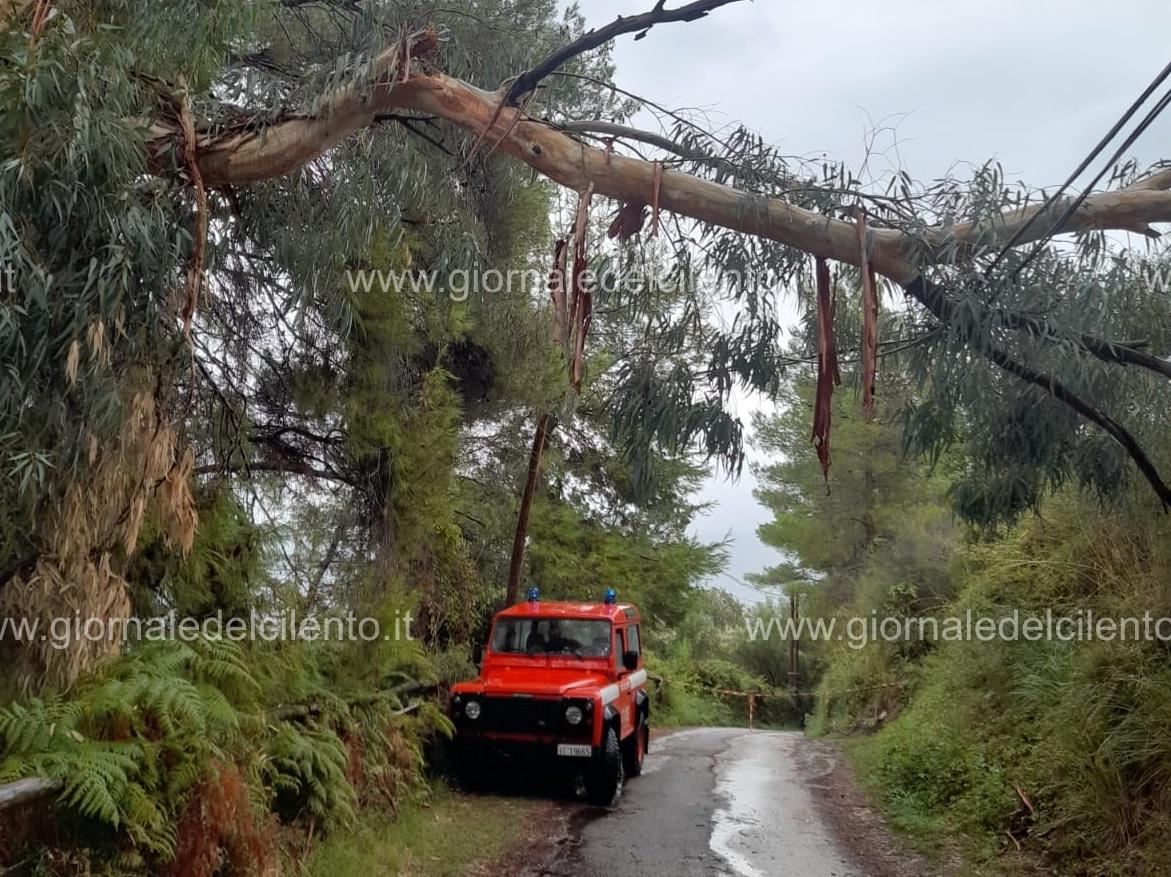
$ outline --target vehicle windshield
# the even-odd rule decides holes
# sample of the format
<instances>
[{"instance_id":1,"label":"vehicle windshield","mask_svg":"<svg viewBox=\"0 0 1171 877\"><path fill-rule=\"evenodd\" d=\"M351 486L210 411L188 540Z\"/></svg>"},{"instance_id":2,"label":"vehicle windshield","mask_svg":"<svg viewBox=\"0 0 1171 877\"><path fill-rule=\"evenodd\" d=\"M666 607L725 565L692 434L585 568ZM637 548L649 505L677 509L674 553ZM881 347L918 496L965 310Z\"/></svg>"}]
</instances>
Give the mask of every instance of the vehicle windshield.
<instances>
[{"instance_id":1,"label":"vehicle windshield","mask_svg":"<svg viewBox=\"0 0 1171 877\"><path fill-rule=\"evenodd\" d=\"M585 658L608 657L611 649L611 624L608 620L564 618L529 617L511 617L497 619L490 648L494 653L533 655L562 655Z\"/></svg>"}]
</instances>

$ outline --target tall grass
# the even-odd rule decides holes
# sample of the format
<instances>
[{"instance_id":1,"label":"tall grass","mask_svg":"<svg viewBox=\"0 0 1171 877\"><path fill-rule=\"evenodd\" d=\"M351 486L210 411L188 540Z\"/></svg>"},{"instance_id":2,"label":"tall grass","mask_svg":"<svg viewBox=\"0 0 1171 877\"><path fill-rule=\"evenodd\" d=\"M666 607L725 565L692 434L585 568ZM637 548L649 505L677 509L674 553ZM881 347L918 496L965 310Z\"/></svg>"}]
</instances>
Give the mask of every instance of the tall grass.
<instances>
[{"instance_id":1,"label":"tall grass","mask_svg":"<svg viewBox=\"0 0 1171 877\"><path fill-rule=\"evenodd\" d=\"M1064 642L957 642L940 645L917 666L918 685L905 697L906 709L858 748L859 764L870 783L881 790L894 815L910 827L950 828L973 838L989 852L1021 846L1064 874L1166 874L1171 860L1171 643L1099 640ZM1099 617L1171 616L1171 526L1158 515L1110 513L1064 497L1001 541L969 546L963 553L962 589L949 611L987 613L1052 609L1059 615L1091 610ZM822 687L885 679L892 667L859 659L833 662ZM859 720L855 702L827 699L820 709L825 726Z\"/></svg>"}]
</instances>

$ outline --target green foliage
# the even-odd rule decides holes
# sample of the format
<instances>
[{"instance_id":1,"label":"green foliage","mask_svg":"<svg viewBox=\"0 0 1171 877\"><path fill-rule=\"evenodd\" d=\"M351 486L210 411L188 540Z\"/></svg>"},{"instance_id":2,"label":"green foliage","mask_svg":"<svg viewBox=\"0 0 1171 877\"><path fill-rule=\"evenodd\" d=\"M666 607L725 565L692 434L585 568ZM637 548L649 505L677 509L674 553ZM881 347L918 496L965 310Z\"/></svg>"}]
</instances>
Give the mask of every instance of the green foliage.
<instances>
[{"instance_id":1,"label":"green foliage","mask_svg":"<svg viewBox=\"0 0 1171 877\"><path fill-rule=\"evenodd\" d=\"M174 851L173 821L183 800L214 758L218 758L256 722L247 705L257 692L240 651L225 642L146 647L85 682L74 698L33 699L26 704L15 703L0 711L0 783L22 776L43 776L63 783L62 805L78 814L124 832L136 845L166 860Z\"/></svg>"},{"instance_id":2,"label":"green foliage","mask_svg":"<svg viewBox=\"0 0 1171 877\"><path fill-rule=\"evenodd\" d=\"M517 827L530 824L544 813L541 802L519 797L472 796L456 794L441 786L432 793L405 804L391 824L379 815L363 814L354 833L328 838L316 847L303 866L310 877L367 877L372 873L407 873L421 877L460 877L471 869L508 868L495 860L507 852L516 839Z\"/></svg>"},{"instance_id":3,"label":"green foliage","mask_svg":"<svg viewBox=\"0 0 1171 877\"><path fill-rule=\"evenodd\" d=\"M1169 738L1171 663L1162 644L1127 638L1028 642L953 642L944 644L921 665L908 709L862 747L861 765L896 813L910 824L927 820L964 832L985 850L995 850L1007 832L1069 874L1155 873L1167 854L1165 820L1171 765ZM1050 502L1047 516L1024 523L1001 541L968 546L963 552L963 586L948 613L971 611L996 617L1015 611L1077 618L1079 612L1114 618L1162 617L1171 611L1163 584L1170 560L1165 522L1152 516L1121 517L1072 497ZM1036 812L1026 809L1017 790L1027 795Z\"/></svg>"},{"instance_id":4,"label":"green foliage","mask_svg":"<svg viewBox=\"0 0 1171 877\"><path fill-rule=\"evenodd\" d=\"M333 730L311 720L302 725L283 723L277 726L264 747L261 780L276 793L276 808L287 820L306 813L324 828L347 827L355 817L356 796L346 777L347 753L344 744Z\"/></svg>"},{"instance_id":5,"label":"green foliage","mask_svg":"<svg viewBox=\"0 0 1171 877\"><path fill-rule=\"evenodd\" d=\"M904 456L902 431L895 417L912 393L896 374L888 376L873 423L865 423L853 394L838 392L833 404L832 466L827 484L808 436L806 419L813 387L805 378L796 380L785 397L786 407L778 414L755 421L761 446L778 460L759 467L757 498L774 516L759 528L759 537L791 560L753 577L761 588L787 600L766 604L764 618L788 614L788 596L796 592L801 616L834 621L841 633L853 619L929 617L940 611L955 589L954 553L962 535L947 505L947 459L933 472ZM869 643L861 651L847 638L802 642L802 688L817 688L811 732L875 727L897 713L902 704L902 682L930 644L921 642ZM745 645L775 656L771 642L759 640Z\"/></svg>"},{"instance_id":6,"label":"green foliage","mask_svg":"<svg viewBox=\"0 0 1171 877\"><path fill-rule=\"evenodd\" d=\"M605 587L614 587L623 598L639 605L649 630L668 628L683 617L691 588L703 577L712 574L720 564L711 547L685 536L659 539L636 531L608 527L572 505L552 502L535 503L530 529L531 538L530 563L532 579L553 599L598 600Z\"/></svg>"},{"instance_id":7,"label":"green foliage","mask_svg":"<svg viewBox=\"0 0 1171 877\"><path fill-rule=\"evenodd\" d=\"M705 640L675 639L664 659L651 654L647 662L652 676L662 681L656 684L656 724L667 726L747 726L749 719L747 694L759 695L754 702L754 724L792 727L800 722L797 707L788 692L751 672L741 661L722 657L698 658L692 650L708 645Z\"/></svg>"},{"instance_id":8,"label":"green foliage","mask_svg":"<svg viewBox=\"0 0 1171 877\"><path fill-rule=\"evenodd\" d=\"M83 469L87 436L108 439L120 421L120 384L152 357L165 369L175 338L169 296L179 282L189 244L188 209L180 189L147 176L143 130L132 120L148 117L156 103L149 78L183 71L194 90L203 89L218 72L228 44L249 28L254 7L231 2L157 4L120 0L95 9L86 4L61 4L33 47L23 27L5 27L0 34L0 175L0 266L12 270L17 288L7 292L0 321L0 404L4 457L0 480L7 533L29 526L29 514L70 475ZM70 348L80 345L75 378L70 375Z\"/></svg>"},{"instance_id":9,"label":"green foliage","mask_svg":"<svg viewBox=\"0 0 1171 877\"><path fill-rule=\"evenodd\" d=\"M69 691L4 700L0 717L0 777L43 775L65 784L53 813L73 834L67 855L139 873L158 873L171 856L216 860L224 822L256 823L240 837L267 835L269 814L337 833L360 808L391 811L418 791L430 741L453 730L435 702L406 702L412 686L466 677L484 619L500 598L533 409L557 411L565 440L552 450L533 526L532 569L552 594L594 596L611 583L646 611L649 641L683 617L694 585L721 565L721 551L687 536L700 477L687 444L667 423L639 458L656 476L648 482L612 429L622 358L642 344L628 328L631 308L648 327L673 308L682 293L595 314L586 397L567 395L565 361L550 342L545 289L390 285L354 286L347 271L368 270L418 277L492 268L546 270L558 207L552 186L497 155L452 171L450 129L420 137L391 121L374 126L287 178L208 194L204 293L187 326L183 302L197 224L195 194L176 139L149 153L142 119L173 119L189 101L199 133L263 125L277 112L312 109L322 92L360 77L366 60L398 35L433 23L433 9L406 4L85 3L61 1L32 47L24 19L0 34L0 266L16 269L15 290L0 280L0 589L57 549L44 515L107 449L135 392L150 394L157 418L147 431L174 440L175 467L144 479L142 460L116 458L118 470L147 494L166 495L172 478L191 480L198 521L190 551L175 553L160 503L150 502L127 542L104 538L92 553L113 569L102 597L118 604L124 579L135 622L173 612L176 620L260 615L374 616L387 634L414 633L369 643L132 644ZM582 15L548 0L459 1L445 11L444 69L491 87L585 29ZM548 114L621 120L632 107L603 85L612 72L608 48L565 64ZM727 424L716 400L676 397L677 408ZM134 506L111 510L111 519L138 520Z\"/></svg>"},{"instance_id":10,"label":"green foliage","mask_svg":"<svg viewBox=\"0 0 1171 877\"><path fill-rule=\"evenodd\" d=\"M879 422L865 425L845 393L835 403L833 493L826 493L807 440L811 382L780 383L812 350L782 356L775 285L745 280L766 274L809 298L806 258L789 248L712 229L670 253L636 243L590 253L603 273L645 268L650 280L636 296L597 296L584 394L568 393L562 352L550 343L545 290L352 285L350 272L369 269L414 279L494 268L545 270L561 207L551 186L489 150L455 170L453 131L425 120L385 120L286 178L209 194L206 292L188 326L181 307L196 229L195 200L177 141L149 153L142 119L171 118L189 103L201 131L261 128L274 114L314 109L325 90L360 79L371 53L433 21L427 3L60 2L34 42L20 23L0 30L0 264L16 272L0 299L0 589L68 541L43 520L107 447L135 393L150 392L158 415L153 434L173 436L196 463L198 525L189 554L175 557L157 503L124 546L109 537L85 552L118 569L102 580L117 605L124 573L136 619L171 610L182 618L288 611L372 615L394 634L410 614L418 637L362 643L136 645L67 692L5 702L0 709L0 778L41 775L61 781L60 814L83 825L103 862L129 850L149 872L182 847L184 825L228 777L242 777L255 810L335 831L371 804L389 810L418 790L428 741L452 728L434 702L404 703L411 684L459 679L502 590L535 410L557 418L529 531L528 574L550 597L593 598L607 585L641 606L668 723L743 723L744 699L717 690L762 692L761 721L794 722L803 706L787 696L786 642L745 638L745 624L784 614L793 595L814 618L879 612L900 617L1025 600L1040 608L1099 601L1130 610L1150 602L1165 568L1154 534L1123 559L1105 547L1135 544L1127 527L1107 538L1035 525L951 559L960 541L946 504L991 529L1013 521L1065 483L1118 497L1130 473L1121 451L1040 390L1023 387L972 355L973 339L1008 336L1010 352L1131 422L1144 444L1158 444L1168 416L1166 387L1135 368L1123 374L1076 349L1082 330L1168 347L1167 303L1148 275L1159 255L1108 258L1096 235L1037 259L1017 284L994 284L1005 311L1046 315L1045 331L1016 335L982 304L989 289L944 266L954 319L884 313L883 340L907 334L906 354L885 358ZM1103 849L1131 844L1154 850L1169 777L1165 654L1136 648L932 649L920 642L855 651L831 643L803 650L802 687L819 682L818 729L888 726L873 742L874 773L908 813L930 811L970 832L1016 831L1012 783L1029 787L1055 855L1088 855L1073 826ZM782 460L761 470L761 499L775 515L761 537L791 557L756 582L774 598L750 611L698 585L722 566L725 548L689 536L703 460L739 468L746 432L726 404L736 384L779 398L783 412L756 425L764 448ZM549 0L452 0L444 10L443 69L491 88L585 29L581 12ZM758 192L784 188L799 205L832 213L855 201L857 182L835 165L798 169L744 128L713 138L678 118L688 169ZM608 48L567 63L531 107L546 118L624 119L634 108L603 85L613 72ZM902 197L918 215L979 218L1019 197L990 165L964 187L949 179ZM185 464L145 480L142 460L117 459L128 478L162 495ZM694 288L693 268L713 269L730 289ZM838 336L856 337L851 308L840 308ZM795 170L831 186L792 187ZM905 461L905 449L925 454L933 470ZM136 520L135 503L111 517Z\"/></svg>"},{"instance_id":11,"label":"green foliage","mask_svg":"<svg viewBox=\"0 0 1171 877\"><path fill-rule=\"evenodd\" d=\"M404 701L392 691L371 694L370 682L350 696L334 675L346 673L344 655L300 646L269 650L201 640L188 644L150 644L108 665L68 695L29 699L0 708L0 783L35 775L62 783L56 806L64 819L81 819L87 827L78 839L88 838L97 854L109 856L134 850L140 868L170 860L178 850L177 828L224 764L237 764L248 785L256 821L270 808L287 821L312 819L319 830L330 831L351 825L360 799L391 808L421 783L424 749L434 737L450 735L452 728L443 712L427 702L411 716L398 716ZM378 664L384 676L395 679L420 672L421 654L406 664L400 648L397 659L387 652Z\"/></svg>"},{"instance_id":12,"label":"green foliage","mask_svg":"<svg viewBox=\"0 0 1171 877\"><path fill-rule=\"evenodd\" d=\"M1166 774L1167 654L1158 644L1135 642L869 642L860 648L847 641L802 644L806 677L818 693L808 729L814 733L877 731L853 747L862 776L887 806L896 823L932 847L954 832L975 859L991 859L1013 838L1029 854L1045 858L1063 874L1159 873L1155 864L1165 856ZM810 391L798 381L787 412L757 423L763 442L781 461L762 468L760 498L775 514L760 535L792 559L756 578L761 587L801 591L802 615L835 619L843 628L853 619L985 616L1000 617L1010 613L1131 617L1167 615L1165 525L1157 515L1100 507L1067 491L1046 501L1043 514L999 535L963 536L950 519L949 503L968 501L971 458L941 457L932 472L902 458L901 428L894 414L916 393L891 374L875 424L863 424L849 394L838 394L834 407L833 460L828 493L807 440L803 417ZM997 472L1026 485L1024 471L1007 462L1020 457L1019 449L1000 447ZM1019 413L1006 412L999 429L1020 423ZM1038 448L1056 439L1040 437Z\"/></svg>"},{"instance_id":13,"label":"green foliage","mask_svg":"<svg viewBox=\"0 0 1171 877\"><path fill-rule=\"evenodd\" d=\"M263 580L265 560L265 530L255 524L238 497L223 484L211 484L195 497L199 523L191 551L184 556L178 555L168 546L156 515L149 515L139 536L139 544L126 573L134 592L137 613L142 617L160 616L172 610L180 617L205 618L220 612L224 618L241 617L254 607L259 583Z\"/></svg>"}]
</instances>

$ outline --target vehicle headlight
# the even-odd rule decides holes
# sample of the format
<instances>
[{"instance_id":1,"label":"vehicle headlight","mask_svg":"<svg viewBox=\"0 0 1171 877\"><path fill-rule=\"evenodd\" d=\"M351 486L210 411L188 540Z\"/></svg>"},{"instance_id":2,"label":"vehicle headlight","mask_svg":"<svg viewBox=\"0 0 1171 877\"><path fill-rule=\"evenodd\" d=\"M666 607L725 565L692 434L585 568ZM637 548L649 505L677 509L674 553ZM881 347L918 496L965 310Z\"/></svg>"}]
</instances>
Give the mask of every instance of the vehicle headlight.
<instances>
[{"instance_id":1,"label":"vehicle headlight","mask_svg":"<svg viewBox=\"0 0 1171 877\"><path fill-rule=\"evenodd\" d=\"M475 700L469 700L464 707L464 712L467 718L474 720L478 719L480 717L482 710L480 703Z\"/></svg>"},{"instance_id":2,"label":"vehicle headlight","mask_svg":"<svg viewBox=\"0 0 1171 877\"><path fill-rule=\"evenodd\" d=\"M583 715L581 708L575 705L567 708L565 714L565 718L568 724L573 725L578 725L582 721Z\"/></svg>"}]
</instances>

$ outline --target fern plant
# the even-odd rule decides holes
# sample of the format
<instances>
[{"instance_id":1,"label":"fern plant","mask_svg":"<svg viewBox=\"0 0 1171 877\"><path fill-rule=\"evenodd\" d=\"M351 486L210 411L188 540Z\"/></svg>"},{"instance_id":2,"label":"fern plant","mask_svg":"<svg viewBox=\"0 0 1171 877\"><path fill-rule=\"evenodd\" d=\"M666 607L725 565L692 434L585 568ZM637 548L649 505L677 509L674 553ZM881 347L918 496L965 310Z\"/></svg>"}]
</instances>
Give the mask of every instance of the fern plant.
<instances>
[{"instance_id":1,"label":"fern plant","mask_svg":"<svg viewBox=\"0 0 1171 877\"><path fill-rule=\"evenodd\" d=\"M283 723L272 727L265 748L266 757L261 767L261 779L275 791L278 812L288 820L307 813L319 825L326 829L349 826L355 818L356 796L347 776L348 757L346 747L334 731L316 721L309 721L302 725Z\"/></svg>"},{"instance_id":2,"label":"fern plant","mask_svg":"<svg viewBox=\"0 0 1171 877\"><path fill-rule=\"evenodd\" d=\"M221 759L246 731L259 726L254 710L257 687L247 670L239 647L225 642L200 642L188 644L153 644L109 665L106 669L83 683L72 698L34 699L0 708L0 783L28 776L43 776L62 783L59 804L67 810L125 833L132 843L164 859L173 854L176 841L173 824L186 794L200 779L213 759Z\"/></svg>"}]
</instances>

